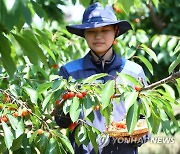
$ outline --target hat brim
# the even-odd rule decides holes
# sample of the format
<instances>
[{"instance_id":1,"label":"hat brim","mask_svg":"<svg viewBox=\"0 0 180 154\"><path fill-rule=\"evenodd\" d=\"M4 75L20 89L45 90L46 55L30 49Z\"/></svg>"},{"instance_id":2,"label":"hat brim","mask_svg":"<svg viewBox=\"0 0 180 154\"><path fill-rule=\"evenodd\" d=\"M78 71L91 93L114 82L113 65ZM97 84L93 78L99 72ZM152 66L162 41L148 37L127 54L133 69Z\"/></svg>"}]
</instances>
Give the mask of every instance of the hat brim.
<instances>
[{"instance_id":1,"label":"hat brim","mask_svg":"<svg viewBox=\"0 0 180 154\"><path fill-rule=\"evenodd\" d=\"M105 26L110 25L115 25L116 23L117 27L118 25L119 31L118 35L115 36L117 37L132 29L132 27L128 21L122 20L123 21L110 22L106 23L108 22L104 22L98 23L100 22L89 23L85 23L80 25L76 25L66 26L66 28L68 31L69 32L73 34L75 34L79 36L84 37L84 30L87 29L92 28L96 28Z\"/></svg>"}]
</instances>

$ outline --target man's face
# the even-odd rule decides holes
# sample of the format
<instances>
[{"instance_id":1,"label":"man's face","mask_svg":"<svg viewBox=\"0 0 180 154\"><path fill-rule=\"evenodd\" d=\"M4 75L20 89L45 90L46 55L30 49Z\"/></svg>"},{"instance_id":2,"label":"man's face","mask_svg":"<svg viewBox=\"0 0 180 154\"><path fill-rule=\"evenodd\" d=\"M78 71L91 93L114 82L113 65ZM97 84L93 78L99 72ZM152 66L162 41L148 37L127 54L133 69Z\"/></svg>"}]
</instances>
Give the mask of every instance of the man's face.
<instances>
[{"instance_id":1,"label":"man's face","mask_svg":"<svg viewBox=\"0 0 180 154\"><path fill-rule=\"evenodd\" d=\"M100 56L104 54L112 44L114 40L115 35L115 31L114 26L110 25L108 26L101 27L97 28L94 28L86 29L84 33L85 37L86 40L88 45L94 52Z\"/></svg>"}]
</instances>

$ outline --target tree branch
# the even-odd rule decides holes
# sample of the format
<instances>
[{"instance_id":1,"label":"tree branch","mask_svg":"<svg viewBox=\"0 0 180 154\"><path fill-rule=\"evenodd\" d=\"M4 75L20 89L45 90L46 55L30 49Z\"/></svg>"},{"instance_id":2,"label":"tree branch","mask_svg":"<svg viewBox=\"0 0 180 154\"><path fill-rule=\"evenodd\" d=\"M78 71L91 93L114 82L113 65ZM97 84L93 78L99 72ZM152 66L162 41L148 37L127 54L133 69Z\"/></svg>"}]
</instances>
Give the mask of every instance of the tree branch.
<instances>
[{"instance_id":1,"label":"tree branch","mask_svg":"<svg viewBox=\"0 0 180 154\"><path fill-rule=\"evenodd\" d=\"M157 29L161 32L163 29L165 25L165 22L164 24L160 17L155 14L153 6L152 1L149 1L149 4L147 5L150 11L150 17L151 17L154 24Z\"/></svg>"},{"instance_id":2,"label":"tree branch","mask_svg":"<svg viewBox=\"0 0 180 154\"><path fill-rule=\"evenodd\" d=\"M180 71L178 72L176 72L171 75L168 77L156 82L142 88L142 90L146 90L153 89L153 88L165 83L167 83L176 79L180 78Z\"/></svg>"}]
</instances>

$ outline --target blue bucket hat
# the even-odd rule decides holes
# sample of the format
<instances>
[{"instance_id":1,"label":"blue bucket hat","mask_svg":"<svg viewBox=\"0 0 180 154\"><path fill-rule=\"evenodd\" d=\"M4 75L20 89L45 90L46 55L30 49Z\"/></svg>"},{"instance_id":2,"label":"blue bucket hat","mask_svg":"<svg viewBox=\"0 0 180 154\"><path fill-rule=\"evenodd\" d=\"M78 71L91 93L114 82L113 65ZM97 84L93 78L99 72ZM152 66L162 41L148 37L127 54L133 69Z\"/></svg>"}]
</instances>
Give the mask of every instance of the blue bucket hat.
<instances>
[{"instance_id":1,"label":"blue bucket hat","mask_svg":"<svg viewBox=\"0 0 180 154\"><path fill-rule=\"evenodd\" d=\"M117 37L121 35L131 29L133 29L132 28L129 22L124 20L122 20L118 21L116 16L113 10L112 6L108 5L105 6L107 7L103 7L99 2L96 2L88 7L85 11L83 15L83 17L82 24L78 25L72 25L66 26L67 29L70 33L75 34L79 36L84 37L84 31L85 29L103 27L103 26L112 25L117 25L118 27L119 33L115 36Z\"/></svg>"}]
</instances>

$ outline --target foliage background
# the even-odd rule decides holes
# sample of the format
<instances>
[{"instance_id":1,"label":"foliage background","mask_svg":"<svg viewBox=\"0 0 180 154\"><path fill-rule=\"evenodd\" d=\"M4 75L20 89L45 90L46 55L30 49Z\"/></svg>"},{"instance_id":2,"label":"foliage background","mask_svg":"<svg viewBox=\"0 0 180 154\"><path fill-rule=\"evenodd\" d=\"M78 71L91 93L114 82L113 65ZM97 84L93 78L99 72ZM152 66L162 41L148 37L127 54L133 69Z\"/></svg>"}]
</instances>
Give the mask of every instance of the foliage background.
<instances>
[{"instance_id":1,"label":"foliage background","mask_svg":"<svg viewBox=\"0 0 180 154\"><path fill-rule=\"evenodd\" d=\"M28 108L30 108L34 111L36 106L37 111L35 114L39 115L41 113L42 103L47 93L39 89L39 94L44 94L41 98L35 91L41 84L51 80L51 74L58 74L58 68L67 62L82 57L89 51L83 39L68 33L64 27L68 24L72 24L72 21L67 20L67 16L60 7L65 6L74 5L78 2L75 0L38 0L34 1L26 0L2 0L0 3L0 88L3 92L0 97L1 97L0 105L4 106L4 92L10 93L17 98L13 101L21 100L23 102L27 102ZM116 8L117 18L130 21L134 30L118 38L117 43L114 47L117 53L142 65L148 78L150 83L161 80L166 77L174 71L179 71L180 53L179 51L180 47L180 24L179 26L180 16L178 16L180 4L180 0L151 0L126 0L126 2L122 0L98 0L104 5L108 3L113 4ZM151 56L140 47L141 44L144 44L156 53L158 65ZM175 85L170 83L171 87L168 92L173 95L179 100L180 89ZM136 58L135 55L139 56L141 55L149 60L152 66L147 67L147 63L143 63L141 59ZM79 3L85 7L86 7L93 1L87 0L80 0ZM33 131L34 131L40 127L40 122L37 123ZM177 109L176 116L179 117L179 109ZM8 105L11 107L13 103L11 101ZM37 17L41 22L37 24ZM74 21L74 23L80 23L80 21ZM53 102L56 98L51 101Z\"/></svg>"}]
</instances>

